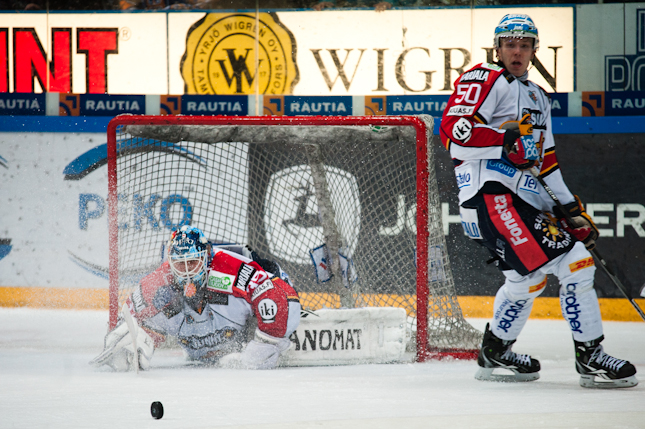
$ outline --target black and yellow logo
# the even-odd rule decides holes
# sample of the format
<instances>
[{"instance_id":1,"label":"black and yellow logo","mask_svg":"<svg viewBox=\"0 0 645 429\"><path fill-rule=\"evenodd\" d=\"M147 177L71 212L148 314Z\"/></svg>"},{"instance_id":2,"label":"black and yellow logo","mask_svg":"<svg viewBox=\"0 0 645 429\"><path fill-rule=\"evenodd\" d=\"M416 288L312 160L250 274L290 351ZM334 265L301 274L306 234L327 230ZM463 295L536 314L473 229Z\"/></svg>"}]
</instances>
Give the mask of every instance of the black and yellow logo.
<instances>
[{"instance_id":1,"label":"black and yellow logo","mask_svg":"<svg viewBox=\"0 0 645 429\"><path fill-rule=\"evenodd\" d=\"M299 78L296 62L296 44L292 33L282 25L274 13L260 13L257 18L252 14L234 14L210 13L193 25L188 32L185 51L181 64L181 71L185 84L185 94L252 94L257 91L261 94L291 94Z\"/></svg>"}]
</instances>

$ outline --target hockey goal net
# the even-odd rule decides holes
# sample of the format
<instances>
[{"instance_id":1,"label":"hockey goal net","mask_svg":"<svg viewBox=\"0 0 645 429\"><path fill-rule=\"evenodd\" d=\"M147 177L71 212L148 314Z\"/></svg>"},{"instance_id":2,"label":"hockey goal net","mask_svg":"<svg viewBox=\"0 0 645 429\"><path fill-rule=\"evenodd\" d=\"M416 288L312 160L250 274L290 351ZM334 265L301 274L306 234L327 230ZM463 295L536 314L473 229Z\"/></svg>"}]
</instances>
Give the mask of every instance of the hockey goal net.
<instances>
[{"instance_id":1,"label":"hockey goal net","mask_svg":"<svg viewBox=\"0 0 645 429\"><path fill-rule=\"evenodd\" d=\"M432 118L380 116L362 117L231 117L143 116L121 115L111 121L108 128L110 326L115 324L120 306L142 277L159 266L163 257L163 248L171 228L188 224L199 227L213 243L247 243L264 258L276 260L289 275L299 294L304 309L371 307L401 307L406 309L417 360L446 356L473 358L482 335L465 321L457 299L442 226L432 147Z\"/></svg>"}]
</instances>

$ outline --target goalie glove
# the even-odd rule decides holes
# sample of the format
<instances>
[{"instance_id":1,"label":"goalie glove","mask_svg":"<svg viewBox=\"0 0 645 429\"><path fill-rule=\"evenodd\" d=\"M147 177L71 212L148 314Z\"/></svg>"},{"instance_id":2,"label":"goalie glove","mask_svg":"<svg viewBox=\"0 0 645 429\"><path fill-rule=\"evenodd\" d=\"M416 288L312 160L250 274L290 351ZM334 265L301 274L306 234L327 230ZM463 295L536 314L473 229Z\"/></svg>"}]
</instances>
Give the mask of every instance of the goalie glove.
<instances>
[{"instance_id":1,"label":"goalie glove","mask_svg":"<svg viewBox=\"0 0 645 429\"><path fill-rule=\"evenodd\" d=\"M89 363L97 368L106 365L117 371L123 372L135 369L135 356L132 339L127 324L121 318L115 328L106 335L104 342L104 351ZM140 327L136 324L137 354L138 365L140 369L145 370L149 369L150 365L150 361L154 352L154 344L152 338Z\"/></svg>"},{"instance_id":2,"label":"goalie glove","mask_svg":"<svg viewBox=\"0 0 645 429\"><path fill-rule=\"evenodd\" d=\"M525 170L530 169L539 163L539 155L537 147L533 138L533 126L530 121L530 114L526 114L518 121L508 121L502 124L500 128L505 129L503 145L504 151L504 156L512 165L521 170Z\"/></svg>"},{"instance_id":3,"label":"goalie glove","mask_svg":"<svg viewBox=\"0 0 645 429\"><path fill-rule=\"evenodd\" d=\"M248 343L245 349L240 353L234 353L223 356L219 362L220 366L226 368L249 369L271 369L276 368L280 354L289 349L291 345L291 341L287 338L277 338L256 329L254 339Z\"/></svg>"},{"instance_id":4,"label":"goalie glove","mask_svg":"<svg viewBox=\"0 0 645 429\"><path fill-rule=\"evenodd\" d=\"M567 218L559 207L554 207L554 212L559 219L562 228L584 243L585 247L590 250L595 247L595 241L599 235L598 229L592 219L586 212L578 196L574 196L576 201L562 206L571 220L571 225L567 220Z\"/></svg>"}]
</instances>

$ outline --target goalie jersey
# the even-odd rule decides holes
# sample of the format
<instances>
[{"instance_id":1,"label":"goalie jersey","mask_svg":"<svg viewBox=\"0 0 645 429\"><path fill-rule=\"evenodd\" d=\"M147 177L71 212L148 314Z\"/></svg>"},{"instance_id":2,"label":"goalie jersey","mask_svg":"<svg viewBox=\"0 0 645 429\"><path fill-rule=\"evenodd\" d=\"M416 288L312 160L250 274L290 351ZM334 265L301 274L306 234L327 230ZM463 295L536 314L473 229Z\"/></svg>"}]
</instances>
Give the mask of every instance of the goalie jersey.
<instances>
[{"instance_id":1,"label":"goalie jersey","mask_svg":"<svg viewBox=\"0 0 645 429\"><path fill-rule=\"evenodd\" d=\"M240 254L213 245L206 285L197 291L194 296L187 298L185 293L173 284L173 277L168 262L164 262L157 270L145 277L127 300L128 306L132 309L141 326L151 333L156 345L162 343L167 335L177 338L179 344L191 359L202 360L216 360L223 355L240 350L247 341L246 330L248 320L255 316L259 330L273 337L281 338L290 335L297 327L300 315L300 305L298 295L288 281L262 268L259 263Z\"/></svg>"},{"instance_id":2,"label":"goalie jersey","mask_svg":"<svg viewBox=\"0 0 645 429\"><path fill-rule=\"evenodd\" d=\"M574 197L563 181L555 153L554 140L551 127L551 114L550 97L542 88L532 82L515 77L497 64L482 63L463 73L454 83L455 91L451 97L444 112L440 128L440 138L445 147L449 150L455 166L455 173L459 190L459 201L460 205L477 194L487 182L495 182L502 185L525 201L541 211L552 212L553 201L528 170L522 172L503 159L504 130L499 129L505 121L517 121L526 114L530 114L534 138L541 158L537 166L541 176L564 205L574 201Z\"/></svg>"}]
</instances>

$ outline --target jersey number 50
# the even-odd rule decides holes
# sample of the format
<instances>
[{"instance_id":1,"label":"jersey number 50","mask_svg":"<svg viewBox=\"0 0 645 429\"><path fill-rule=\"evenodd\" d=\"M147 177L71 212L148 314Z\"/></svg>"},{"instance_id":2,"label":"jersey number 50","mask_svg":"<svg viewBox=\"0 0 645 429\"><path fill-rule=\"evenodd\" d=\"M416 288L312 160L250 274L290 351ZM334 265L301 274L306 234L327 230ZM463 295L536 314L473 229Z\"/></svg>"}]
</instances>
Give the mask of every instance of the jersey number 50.
<instances>
[{"instance_id":1,"label":"jersey number 50","mask_svg":"<svg viewBox=\"0 0 645 429\"><path fill-rule=\"evenodd\" d=\"M457 94L461 96L454 100L455 104L460 104L463 102L470 104L477 104L481 93L481 84L475 83L468 84L458 84L456 90L457 88Z\"/></svg>"}]
</instances>

